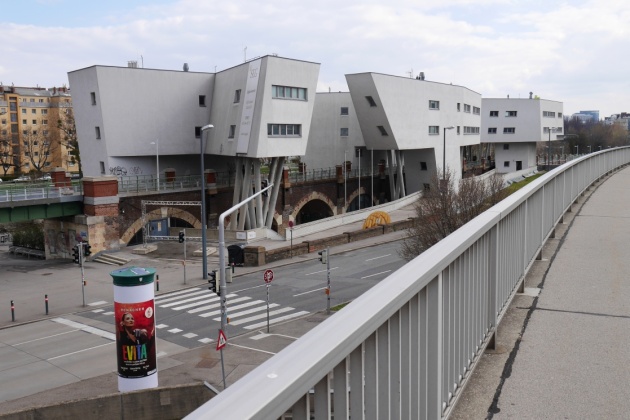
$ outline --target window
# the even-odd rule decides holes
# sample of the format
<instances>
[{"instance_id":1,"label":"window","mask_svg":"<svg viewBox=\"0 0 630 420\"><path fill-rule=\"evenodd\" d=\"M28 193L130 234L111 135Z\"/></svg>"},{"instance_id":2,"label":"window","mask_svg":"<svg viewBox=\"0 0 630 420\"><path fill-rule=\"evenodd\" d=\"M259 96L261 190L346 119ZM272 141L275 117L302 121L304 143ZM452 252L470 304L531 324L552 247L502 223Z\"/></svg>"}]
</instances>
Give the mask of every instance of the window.
<instances>
[{"instance_id":1,"label":"window","mask_svg":"<svg viewBox=\"0 0 630 420\"><path fill-rule=\"evenodd\" d=\"M68 166L75 166L75 162L71 161L68 161Z\"/></svg>"},{"instance_id":2,"label":"window","mask_svg":"<svg viewBox=\"0 0 630 420\"><path fill-rule=\"evenodd\" d=\"M42 125L48 125L48 120L44 120L46 119L42 120Z\"/></svg>"},{"instance_id":3,"label":"window","mask_svg":"<svg viewBox=\"0 0 630 420\"><path fill-rule=\"evenodd\" d=\"M460 107L460 103L457 103L457 112L460 112L461 111Z\"/></svg>"},{"instance_id":4,"label":"window","mask_svg":"<svg viewBox=\"0 0 630 420\"><path fill-rule=\"evenodd\" d=\"M460 132L460 126L457 126L457 135L458 135L462 134Z\"/></svg>"},{"instance_id":5,"label":"window","mask_svg":"<svg viewBox=\"0 0 630 420\"><path fill-rule=\"evenodd\" d=\"M555 118L555 112L547 111L543 111L543 117Z\"/></svg>"},{"instance_id":6,"label":"window","mask_svg":"<svg viewBox=\"0 0 630 420\"><path fill-rule=\"evenodd\" d=\"M509 145L510 144L507 143L503 144L503 150L509 150Z\"/></svg>"},{"instance_id":7,"label":"window","mask_svg":"<svg viewBox=\"0 0 630 420\"><path fill-rule=\"evenodd\" d=\"M46 109L42 109L41 112L42 115L46 115L48 114L48 110Z\"/></svg>"},{"instance_id":8,"label":"window","mask_svg":"<svg viewBox=\"0 0 630 420\"><path fill-rule=\"evenodd\" d=\"M517 117L517 111L506 111L505 116L508 117Z\"/></svg>"},{"instance_id":9,"label":"window","mask_svg":"<svg viewBox=\"0 0 630 420\"><path fill-rule=\"evenodd\" d=\"M22 114L26 114L27 112L28 111L24 108L22 108Z\"/></svg>"},{"instance_id":10,"label":"window","mask_svg":"<svg viewBox=\"0 0 630 420\"><path fill-rule=\"evenodd\" d=\"M43 130L43 134L46 138L49 134L49 131L47 130Z\"/></svg>"},{"instance_id":11,"label":"window","mask_svg":"<svg viewBox=\"0 0 630 420\"><path fill-rule=\"evenodd\" d=\"M35 119L33 119L32 122L33 125L36 125L37 124L37 120Z\"/></svg>"},{"instance_id":12,"label":"window","mask_svg":"<svg viewBox=\"0 0 630 420\"><path fill-rule=\"evenodd\" d=\"M51 166L51 162L45 162L44 166L47 167Z\"/></svg>"},{"instance_id":13,"label":"window","mask_svg":"<svg viewBox=\"0 0 630 420\"><path fill-rule=\"evenodd\" d=\"M35 99L34 98L30 98L30 102L35 102Z\"/></svg>"},{"instance_id":14,"label":"window","mask_svg":"<svg viewBox=\"0 0 630 420\"><path fill-rule=\"evenodd\" d=\"M376 103L372 97L373 96L367 96L365 97L368 102L370 106L371 107L375 107L377 106Z\"/></svg>"},{"instance_id":15,"label":"window","mask_svg":"<svg viewBox=\"0 0 630 420\"><path fill-rule=\"evenodd\" d=\"M347 107L341 107L340 111L340 115L349 115L349 108Z\"/></svg>"},{"instance_id":16,"label":"window","mask_svg":"<svg viewBox=\"0 0 630 420\"><path fill-rule=\"evenodd\" d=\"M100 170L101 174L105 174L105 165L103 161L100 161L99 164L100 166Z\"/></svg>"},{"instance_id":17,"label":"window","mask_svg":"<svg viewBox=\"0 0 630 420\"><path fill-rule=\"evenodd\" d=\"M26 135L24 136L28 135L28 130L23 130L23 135Z\"/></svg>"},{"instance_id":18,"label":"window","mask_svg":"<svg viewBox=\"0 0 630 420\"><path fill-rule=\"evenodd\" d=\"M510 162L508 161L504 161L504 167L510 167Z\"/></svg>"},{"instance_id":19,"label":"window","mask_svg":"<svg viewBox=\"0 0 630 420\"><path fill-rule=\"evenodd\" d=\"M557 127L556 130L556 132L561 132L563 131L563 127Z\"/></svg>"},{"instance_id":20,"label":"window","mask_svg":"<svg viewBox=\"0 0 630 420\"><path fill-rule=\"evenodd\" d=\"M439 110L439 101L433 100L429 100L429 109L435 110Z\"/></svg>"},{"instance_id":21,"label":"window","mask_svg":"<svg viewBox=\"0 0 630 420\"><path fill-rule=\"evenodd\" d=\"M429 134L431 135L435 135L439 134L439 126L429 126Z\"/></svg>"},{"instance_id":22,"label":"window","mask_svg":"<svg viewBox=\"0 0 630 420\"><path fill-rule=\"evenodd\" d=\"M343 137L347 137L349 134L349 129L347 128L340 128L340 136Z\"/></svg>"},{"instance_id":23,"label":"window","mask_svg":"<svg viewBox=\"0 0 630 420\"><path fill-rule=\"evenodd\" d=\"M478 115L480 115L480 108L478 107L473 107L473 114Z\"/></svg>"},{"instance_id":24,"label":"window","mask_svg":"<svg viewBox=\"0 0 630 420\"><path fill-rule=\"evenodd\" d=\"M382 136L388 136L388 134L385 128L383 127L385 126L377 126L377 127L379 131Z\"/></svg>"},{"instance_id":25,"label":"window","mask_svg":"<svg viewBox=\"0 0 630 420\"><path fill-rule=\"evenodd\" d=\"M513 127L506 127L503 129L503 133L506 134L514 134L515 132L515 128Z\"/></svg>"},{"instance_id":26,"label":"window","mask_svg":"<svg viewBox=\"0 0 630 420\"><path fill-rule=\"evenodd\" d=\"M430 190L430 184L428 183L423 183L424 190L425 192L429 192Z\"/></svg>"},{"instance_id":27,"label":"window","mask_svg":"<svg viewBox=\"0 0 630 420\"><path fill-rule=\"evenodd\" d=\"M425 162L420 162L420 168L422 171L426 171L428 170L427 163Z\"/></svg>"},{"instance_id":28,"label":"window","mask_svg":"<svg viewBox=\"0 0 630 420\"><path fill-rule=\"evenodd\" d=\"M101 139L101 134L100 127L96 126L98 127L95 127L95 133L96 139Z\"/></svg>"},{"instance_id":29,"label":"window","mask_svg":"<svg viewBox=\"0 0 630 420\"><path fill-rule=\"evenodd\" d=\"M23 125L26 125L27 124L27 120L25 119L23 119L22 122Z\"/></svg>"},{"instance_id":30,"label":"window","mask_svg":"<svg viewBox=\"0 0 630 420\"><path fill-rule=\"evenodd\" d=\"M205 107L206 105L206 96L204 95L199 95L199 106L201 107Z\"/></svg>"},{"instance_id":31,"label":"window","mask_svg":"<svg viewBox=\"0 0 630 420\"><path fill-rule=\"evenodd\" d=\"M498 117L499 115L499 111L490 111L489 116L492 117Z\"/></svg>"},{"instance_id":32,"label":"window","mask_svg":"<svg viewBox=\"0 0 630 420\"><path fill-rule=\"evenodd\" d=\"M479 127L464 126L464 134L479 134Z\"/></svg>"},{"instance_id":33,"label":"window","mask_svg":"<svg viewBox=\"0 0 630 420\"><path fill-rule=\"evenodd\" d=\"M30 110L33 111L31 113L33 114L37 114L36 113L37 110L35 109Z\"/></svg>"},{"instance_id":34,"label":"window","mask_svg":"<svg viewBox=\"0 0 630 420\"><path fill-rule=\"evenodd\" d=\"M240 102L241 90L239 89L235 91L234 98L234 103L238 103Z\"/></svg>"},{"instance_id":35,"label":"window","mask_svg":"<svg viewBox=\"0 0 630 420\"><path fill-rule=\"evenodd\" d=\"M201 136L201 126L196 126L194 130L195 130L195 138L200 138Z\"/></svg>"},{"instance_id":36,"label":"window","mask_svg":"<svg viewBox=\"0 0 630 420\"><path fill-rule=\"evenodd\" d=\"M268 124L268 136L285 137L299 137L301 134L301 124Z\"/></svg>"},{"instance_id":37,"label":"window","mask_svg":"<svg viewBox=\"0 0 630 420\"><path fill-rule=\"evenodd\" d=\"M6 119L2 119L2 124L5 125L7 124L7 120Z\"/></svg>"},{"instance_id":38,"label":"window","mask_svg":"<svg viewBox=\"0 0 630 420\"><path fill-rule=\"evenodd\" d=\"M11 122L13 122L17 123L18 119L17 121L17 114L11 114L10 118Z\"/></svg>"},{"instance_id":39,"label":"window","mask_svg":"<svg viewBox=\"0 0 630 420\"><path fill-rule=\"evenodd\" d=\"M236 125L230 125L229 130L228 138L233 138L235 137L235 133Z\"/></svg>"},{"instance_id":40,"label":"window","mask_svg":"<svg viewBox=\"0 0 630 420\"><path fill-rule=\"evenodd\" d=\"M44 101L44 99L39 99L39 103L43 103Z\"/></svg>"},{"instance_id":41,"label":"window","mask_svg":"<svg viewBox=\"0 0 630 420\"><path fill-rule=\"evenodd\" d=\"M289 99L300 100L307 100L307 95L306 88L294 87L284 86L272 85L272 97L275 98Z\"/></svg>"},{"instance_id":42,"label":"window","mask_svg":"<svg viewBox=\"0 0 630 420\"><path fill-rule=\"evenodd\" d=\"M36 136L38 132L36 131L38 130L33 130L32 134L34 135L32 136Z\"/></svg>"},{"instance_id":43,"label":"window","mask_svg":"<svg viewBox=\"0 0 630 420\"><path fill-rule=\"evenodd\" d=\"M464 112L469 113L471 112L471 106L467 104L464 104Z\"/></svg>"},{"instance_id":44,"label":"window","mask_svg":"<svg viewBox=\"0 0 630 420\"><path fill-rule=\"evenodd\" d=\"M96 105L96 97L95 92L91 92L90 94L91 98L91 103L93 106Z\"/></svg>"},{"instance_id":45,"label":"window","mask_svg":"<svg viewBox=\"0 0 630 420\"><path fill-rule=\"evenodd\" d=\"M495 127L491 127L489 128L488 129L488 134L496 134L497 132L497 128Z\"/></svg>"},{"instance_id":46,"label":"window","mask_svg":"<svg viewBox=\"0 0 630 420\"><path fill-rule=\"evenodd\" d=\"M562 118L562 113L560 112L558 112L558 118Z\"/></svg>"}]
</instances>

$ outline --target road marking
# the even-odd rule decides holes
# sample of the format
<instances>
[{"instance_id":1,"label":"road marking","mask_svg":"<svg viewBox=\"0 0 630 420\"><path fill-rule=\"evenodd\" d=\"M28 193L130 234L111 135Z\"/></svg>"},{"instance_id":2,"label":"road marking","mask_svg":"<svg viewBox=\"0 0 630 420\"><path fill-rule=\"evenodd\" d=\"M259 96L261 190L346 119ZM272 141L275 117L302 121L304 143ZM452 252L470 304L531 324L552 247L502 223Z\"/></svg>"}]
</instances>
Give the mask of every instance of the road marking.
<instances>
[{"instance_id":1,"label":"road marking","mask_svg":"<svg viewBox=\"0 0 630 420\"><path fill-rule=\"evenodd\" d=\"M63 318L53 318L52 321L83 331L105 338L114 341L116 340L116 336L112 333L101 329L84 324L76 322Z\"/></svg>"},{"instance_id":2,"label":"road marking","mask_svg":"<svg viewBox=\"0 0 630 420\"><path fill-rule=\"evenodd\" d=\"M305 311L302 311L295 313L276 318L270 320L269 324L273 324L300 316L309 314L309 312ZM263 327L267 325L266 321L261 323L245 326L242 328L247 329L252 329L259 328Z\"/></svg>"},{"instance_id":3,"label":"road marking","mask_svg":"<svg viewBox=\"0 0 630 420\"><path fill-rule=\"evenodd\" d=\"M164 324L159 324L155 326L157 327L156 328L160 329L164 328L168 328L168 325Z\"/></svg>"},{"instance_id":4,"label":"road marking","mask_svg":"<svg viewBox=\"0 0 630 420\"><path fill-rule=\"evenodd\" d=\"M260 332L256 335L248 338L252 340L260 340L260 339L273 336L282 337L294 340L298 340L299 338L281 334L271 334Z\"/></svg>"},{"instance_id":5,"label":"road marking","mask_svg":"<svg viewBox=\"0 0 630 420\"><path fill-rule=\"evenodd\" d=\"M382 272L366 276L360 278L363 279L364 279L380 275L385 274L391 272L391 270L387 270L387 271Z\"/></svg>"},{"instance_id":6,"label":"road marking","mask_svg":"<svg viewBox=\"0 0 630 420\"><path fill-rule=\"evenodd\" d=\"M217 303L193 309L189 311L186 312L189 313L195 313L205 311L211 309L217 308L221 306L221 302L217 302ZM235 303L251 299L250 297L239 297L241 298L234 299L229 302L231 303ZM201 317L205 317L202 313Z\"/></svg>"},{"instance_id":7,"label":"road marking","mask_svg":"<svg viewBox=\"0 0 630 420\"><path fill-rule=\"evenodd\" d=\"M258 312L263 311L265 311L267 307L266 306L261 306L247 310L239 312L233 313L231 312L228 314L230 319L231 319ZM269 305L269 308L274 308L279 306L280 305L274 303ZM214 320L220 320L220 318ZM234 324L231 321L230 324ZM288 308L290 309L288 310L292 309L294 308Z\"/></svg>"},{"instance_id":8,"label":"road marking","mask_svg":"<svg viewBox=\"0 0 630 420\"><path fill-rule=\"evenodd\" d=\"M91 312L95 313L99 313L104 311L104 309L96 309Z\"/></svg>"},{"instance_id":9,"label":"road marking","mask_svg":"<svg viewBox=\"0 0 630 420\"><path fill-rule=\"evenodd\" d=\"M325 287L316 289L306 292L301 293L294 295L293 296L293 297L297 297L303 295L311 293L318 291L324 290L327 288Z\"/></svg>"},{"instance_id":10,"label":"road marking","mask_svg":"<svg viewBox=\"0 0 630 420\"><path fill-rule=\"evenodd\" d=\"M266 287L266 284L262 284L262 285L255 286L247 288L234 291L234 293L237 293L245 291L259 288L264 287Z\"/></svg>"},{"instance_id":11,"label":"road marking","mask_svg":"<svg viewBox=\"0 0 630 420\"><path fill-rule=\"evenodd\" d=\"M178 333L183 331L183 330L176 328L172 328L174 329L168 330L168 332L173 333Z\"/></svg>"},{"instance_id":12,"label":"road marking","mask_svg":"<svg viewBox=\"0 0 630 420\"><path fill-rule=\"evenodd\" d=\"M240 325L249 322L267 317L267 313L265 311L265 313L246 318L238 321L228 323L230 324L228 325ZM273 311L269 312L269 316L272 317L271 316L290 311L294 310L295 309L290 307L286 307ZM220 318L216 318L215 321L220 321ZM266 326L266 321L265 324Z\"/></svg>"},{"instance_id":13,"label":"road marking","mask_svg":"<svg viewBox=\"0 0 630 420\"><path fill-rule=\"evenodd\" d=\"M170 294L168 298L160 299L155 299L156 303L162 306L163 303L173 301L187 297L188 297L201 294L206 294L210 292L207 290L202 290L198 291L192 292L179 296L171 297Z\"/></svg>"},{"instance_id":14,"label":"road marking","mask_svg":"<svg viewBox=\"0 0 630 420\"><path fill-rule=\"evenodd\" d=\"M200 301L185 305L181 306L174 307L170 308L174 310L179 310L191 308L197 306L206 304L212 302L219 302L220 304L220 300L218 296L214 296L216 297L206 300ZM230 294L225 297L227 298L231 298L235 296L237 296L233 294ZM175 302L173 305L176 304ZM185 302L180 302L183 303Z\"/></svg>"},{"instance_id":15,"label":"road marking","mask_svg":"<svg viewBox=\"0 0 630 420\"><path fill-rule=\"evenodd\" d=\"M88 303L88 306L97 306L109 303L106 301L98 301L96 302Z\"/></svg>"},{"instance_id":16,"label":"road marking","mask_svg":"<svg viewBox=\"0 0 630 420\"><path fill-rule=\"evenodd\" d=\"M155 298L156 301L160 300L162 298L170 297L172 296L184 294L188 293L192 291L201 290L200 288L192 288L188 289L174 292L167 293L160 295L156 297Z\"/></svg>"},{"instance_id":17,"label":"road marking","mask_svg":"<svg viewBox=\"0 0 630 420\"><path fill-rule=\"evenodd\" d=\"M33 342L50 338L75 332L80 331L79 329L74 329L76 330L68 331L48 336L35 339L19 343L13 345L13 346L17 346L30 343Z\"/></svg>"},{"instance_id":18,"label":"road marking","mask_svg":"<svg viewBox=\"0 0 630 420\"><path fill-rule=\"evenodd\" d=\"M193 333L186 333L188 334L183 334L183 337L189 338L193 338L198 336L197 334Z\"/></svg>"},{"instance_id":19,"label":"road marking","mask_svg":"<svg viewBox=\"0 0 630 420\"><path fill-rule=\"evenodd\" d=\"M393 254L388 254L386 255L380 256L365 260L366 262L371 261L378 259L387 257L392 255Z\"/></svg>"},{"instance_id":20,"label":"road marking","mask_svg":"<svg viewBox=\"0 0 630 420\"><path fill-rule=\"evenodd\" d=\"M311 272L313 273L304 274L304 276L307 276L317 274L324 273L328 271L326 270L319 270L321 271ZM331 270L330 271L338 269L340 267L333 267L329 269Z\"/></svg>"},{"instance_id":21,"label":"road marking","mask_svg":"<svg viewBox=\"0 0 630 420\"><path fill-rule=\"evenodd\" d=\"M228 345L236 347L250 350L264 353L266 354L275 355L276 353L271 352L262 350L260 349L252 348L240 345L232 344L233 343L228 343Z\"/></svg>"},{"instance_id":22,"label":"road marking","mask_svg":"<svg viewBox=\"0 0 630 420\"><path fill-rule=\"evenodd\" d=\"M162 304L162 302L158 302L158 306L162 308L166 308L186 303L191 302L199 301L205 299L211 298L211 300L217 300L219 296L212 297L205 295L203 296L199 296L193 297L186 299L180 300L176 300L166 304Z\"/></svg>"},{"instance_id":23,"label":"road marking","mask_svg":"<svg viewBox=\"0 0 630 420\"><path fill-rule=\"evenodd\" d=\"M91 350L105 346L115 343L111 342L110 343L106 343L101 345L96 346L66 354L57 356L47 359L45 360L49 361L69 356L83 352Z\"/></svg>"},{"instance_id":24,"label":"road marking","mask_svg":"<svg viewBox=\"0 0 630 420\"><path fill-rule=\"evenodd\" d=\"M257 301L250 301L243 304L234 306L230 306L229 310L236 310L241 309L246 307L260 304L265 302L260 300L255 300ZM217 315L221 313L220 309L219 311L214 311L206 313L199 315L201 317L208 317Z\"/></svg>"},{"instance_id":25,"label":"road marking","mask_svg":"<svg viewBox=\"0 0 630 420\"><path fill-rule=\"evenodd\" d=\"M207 344L214 341L213 339L207 338L201 338L203 339L199 339L198 341L204 344Z\"/></svg>"}]
</instances>

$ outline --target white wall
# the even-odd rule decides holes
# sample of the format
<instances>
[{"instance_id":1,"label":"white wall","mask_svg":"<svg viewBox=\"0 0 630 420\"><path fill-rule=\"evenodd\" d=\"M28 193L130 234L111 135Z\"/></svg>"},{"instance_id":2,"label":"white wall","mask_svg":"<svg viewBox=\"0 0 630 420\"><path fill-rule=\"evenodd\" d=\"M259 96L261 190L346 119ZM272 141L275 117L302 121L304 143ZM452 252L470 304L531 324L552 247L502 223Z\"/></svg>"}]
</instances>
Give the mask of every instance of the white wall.
<instances>
[{"instance_id":1,"label":"white wall","mask_svg":"<svg viewBox=\"0 0 630 420\"><path fill-rule=\"evenodd\" d=\"M534 142L527 143L523 142L519 142L515 143L503 143L508 145L509 149L505 150L502 143L495 146L495 155L496 169L498 173L505 173L517 171L517 161L523 162L521 170L523 170L536 167L536 143ZM505 166L506 161L509 166Z\"/></svg>"}]
</instances>

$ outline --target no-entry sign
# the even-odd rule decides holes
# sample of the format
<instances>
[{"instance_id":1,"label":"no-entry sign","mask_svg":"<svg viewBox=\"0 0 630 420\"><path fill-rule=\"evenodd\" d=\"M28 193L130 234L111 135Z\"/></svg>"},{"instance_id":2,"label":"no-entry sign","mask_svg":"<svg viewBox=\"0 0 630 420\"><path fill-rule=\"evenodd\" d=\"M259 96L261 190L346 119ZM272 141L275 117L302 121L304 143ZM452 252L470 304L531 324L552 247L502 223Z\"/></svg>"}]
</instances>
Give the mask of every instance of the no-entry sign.
<instances>
[{"instance_id":1,"label":"no-entry sign","mask_svg":"<svg viewBox=\"0 0 630 420\"><path fill-rule=\"evenodd\" d=\"M263 276L265 283L269 284L270 283L271 283L274 277L274 274L272 270L270 269L266 269Z\"/></svg>"}]
</instances>

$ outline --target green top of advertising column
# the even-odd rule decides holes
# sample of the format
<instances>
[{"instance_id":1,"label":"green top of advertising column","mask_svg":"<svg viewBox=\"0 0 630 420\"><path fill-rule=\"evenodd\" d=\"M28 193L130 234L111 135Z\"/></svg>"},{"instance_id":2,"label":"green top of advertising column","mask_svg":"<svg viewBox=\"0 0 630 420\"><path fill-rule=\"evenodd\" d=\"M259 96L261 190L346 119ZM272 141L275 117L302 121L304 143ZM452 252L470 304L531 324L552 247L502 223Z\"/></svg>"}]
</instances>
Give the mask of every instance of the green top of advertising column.
<instances>
[{"instance_id":1,"label":"green top of advertising column","mask_svg":"<svg viewBox=\"0 0 630 420\"><path fill-rule=\"evenodd\" d=\"M152 268L130 267L113 271L109 274L113 277L113 285L125 287L139 286L153 283L156 270Z\"/></svg>"}]
</instances>

